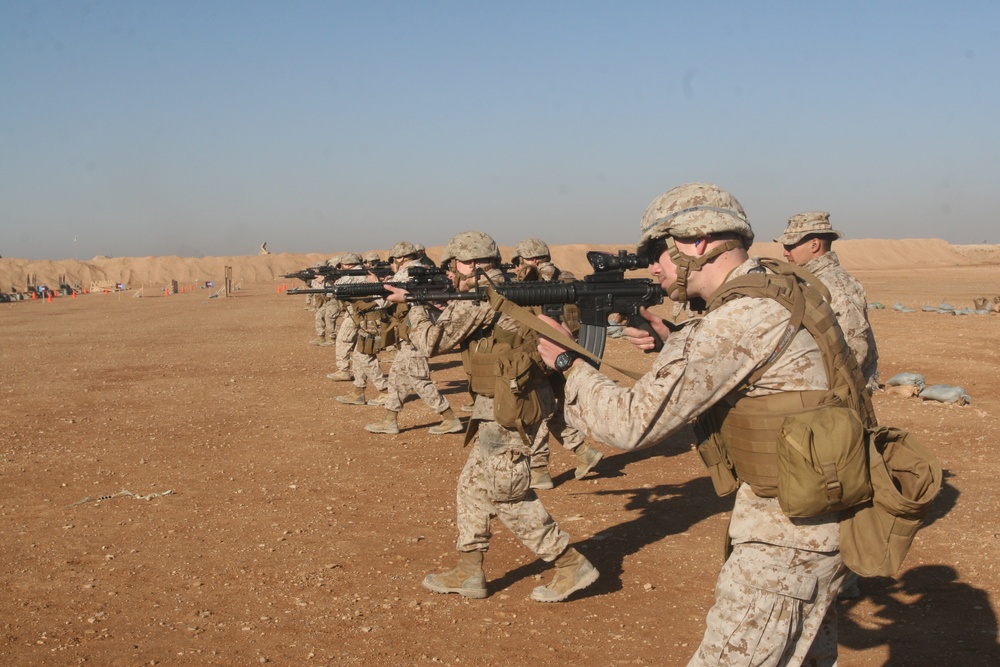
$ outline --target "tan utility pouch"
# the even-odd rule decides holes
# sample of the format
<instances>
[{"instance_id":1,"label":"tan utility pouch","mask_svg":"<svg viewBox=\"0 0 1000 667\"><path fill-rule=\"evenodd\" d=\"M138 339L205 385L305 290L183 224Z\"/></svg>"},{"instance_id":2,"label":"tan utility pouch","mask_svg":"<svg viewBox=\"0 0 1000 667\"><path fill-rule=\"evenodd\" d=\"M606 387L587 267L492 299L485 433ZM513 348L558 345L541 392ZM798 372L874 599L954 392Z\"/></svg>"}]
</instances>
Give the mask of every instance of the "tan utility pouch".
<instances>
[{"instance_id":1,"label":"tan utility pouch","mask_svg":"<svg viewBox=\"0 0 1000 667\"><path fill-rule=\"evenodd\" d=\"M872 493L866 452L865 431L854 409L837 406L826 406L786 417L779 432L777 449L778 467L777 497L784 513L790 517L804 518L852 507L871 499Z\"/></svg>"},{"instance_id":2,"label":"tan utility pouch","mask_svg":"<svg viewBox=\"0 0 1000 667\"><path fill-rule=\"evenodd\" d=\"M716 493L720 496L726 496L736 491L740 483L735 473L733 463L729 460L724 446L718 435L717 429L713 428L710 423L711 418L710 413L705 413L695 422L694 429L695 433L700 442L697 447L697 451L707 468Z\"/></svg>"},{"instance_id":3,"label":"tan utility pouch","mask_svg":"<svg viewBox=\"0 0 1000 667\"><path fill-rule=\"evenodd\" d=\"M868 432L868 455L874 496L872 500L846 513L840 524L841 555L846 566L861 576L893 576L901 565L915 536L932 502L940 490L942 481L942 464L926 448L907 432L899 429L880 427Z\"/></svg>"},{"instance_id":4,"label":"tan utility pouch","mask_svg":"<svg viewBox=\"0 0 1000 667\"><path fill-rule=\"evenodd\" d=\"M542 371L528 349L520 348L499 356L497 360L493 399L494 420L502 426L520 431L527 427L540 422L543 416L537 390L539 384L542 380Z\"/></svg>"}]
</instances>

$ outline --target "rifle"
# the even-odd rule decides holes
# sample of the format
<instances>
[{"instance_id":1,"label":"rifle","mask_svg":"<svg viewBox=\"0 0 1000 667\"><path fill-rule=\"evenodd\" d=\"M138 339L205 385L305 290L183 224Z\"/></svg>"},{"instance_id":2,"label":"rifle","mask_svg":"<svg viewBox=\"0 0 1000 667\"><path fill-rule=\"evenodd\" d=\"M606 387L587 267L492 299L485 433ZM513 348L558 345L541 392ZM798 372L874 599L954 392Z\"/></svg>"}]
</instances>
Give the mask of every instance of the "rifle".
<instances>
[{"instance_id":1,"label":"rifle","mask_svg":"<svg viewBox=\"0 0 1000 667\"><path fill-rule=\"evenodd\" d=\"M342 269L326 266L311 267L290 274L286 274L281 277L292 279L298 279L308 284L316 278L322 276L326 284L332 284L339 278L345 276L364 276L370 273L382 280L392 275L393 271L387 266L374 266L370 268ZM300 291L299 293L309 293Z\"/></svg>"},{"instance_id":2,"label":"rifle","mask_svg":"<svg viewBox=\"0 0 1000 667\"><path fill-rule=\"evenodd\" d=\"M292 289L285 292L290 295L297 294L327 294L338 300L362 300L386 297L391 293L384 286L390 285L411 291L428 288L438 292L450 290L455 293L444 269L434 267L412 266L408 269L409 280L404 282L370 282L337 284L332 284L322 288L312 289ZM352 274L348 273L343 275L365 275L365 272Z\"/></svg>"},{"instance_id":3,"label":"rifle","mask_svg":"<svg viewBox=\"0 0 1000 667\"><path fill-rule=\"evenodd\" d=\"M627 316L630 326L638 327L652 333L652 328L639 312L641 307L649 307L662 303L664 295L660 286L649 279L623 277L625 271L649 267L647 259L623 250L616 254L591 251L586 254L594 272L583 279L570 282L530 282L493 285L493 289L506 299L520 306L540 306L547 315L558 316L564 304L575 304L579 307L581 327L578 338L581 345L598 357L603 357L609 314L618 313ZM408 290L407 301L428 303L456 300L484 301L489 299L486 287L480 286L468 292L458 292L450 287L444 289L435 285L399 285Z\"/></svg>"}]
</instances>

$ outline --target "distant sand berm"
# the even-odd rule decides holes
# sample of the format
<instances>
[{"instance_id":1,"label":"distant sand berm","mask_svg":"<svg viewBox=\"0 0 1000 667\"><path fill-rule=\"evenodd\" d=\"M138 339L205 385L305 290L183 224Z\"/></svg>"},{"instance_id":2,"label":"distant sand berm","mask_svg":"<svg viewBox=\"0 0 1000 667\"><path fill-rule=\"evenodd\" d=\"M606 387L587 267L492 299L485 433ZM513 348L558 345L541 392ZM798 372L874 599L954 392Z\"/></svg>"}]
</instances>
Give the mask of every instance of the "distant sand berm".
<instances>
[{"instance_id":1,"label":"distant sand berm","mask_svg":"<svg viewBox=\"0 0 1000 667\"><path fill-rule=\"evenodd\" d=\"M321 262L339 251L325 253L274 253L266 255L191 258L171 256L129 257L96 257L90 261L68 260L25 260L14 258L0 258L0 290L9 292L13 286L22 290L29 274L37 275L37 283L56 287L63 275L70 284L78 283L87 289L92 282L109 281L126 284L130 288L165 286L175 279L184 285L221 280L226 266L232 267L234 280L247 284L291 282L281 276ZM953 245L941 239L916 239L878 240L841 240L834 247L847 270L876 270L881 268L934 267L1000 264L1000 245ZM585 252L592 250L616 252L620 249L634 250L634 246L611 246L562 245L552 246L553 260L559 266L580 276L590 273ZM754 243L752 255L781 257L781 246L772 242ZM428 255L435 260L440 257L442 246L428 247ZM502 246L501 251L504 258L512 256L512 246Z\"/></svg>"}]
</instances>

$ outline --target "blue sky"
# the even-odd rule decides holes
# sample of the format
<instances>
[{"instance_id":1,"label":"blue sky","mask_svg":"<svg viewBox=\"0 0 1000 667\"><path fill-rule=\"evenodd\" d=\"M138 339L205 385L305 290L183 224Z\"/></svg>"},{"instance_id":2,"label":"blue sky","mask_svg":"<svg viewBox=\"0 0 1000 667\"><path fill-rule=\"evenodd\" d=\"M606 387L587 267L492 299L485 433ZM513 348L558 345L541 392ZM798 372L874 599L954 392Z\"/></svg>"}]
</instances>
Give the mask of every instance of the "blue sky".
<instances>
[{"instance_id":1,"label":"blue sky","mask_svg":"<svg viewBox=\"0 0 1000 667\"><path fill-rule=\"evenodd\" d=\"M741 199L759 239L774 238L794 212L821 209L851 238L943 238L956 244L1000 241L1000 2L497 2L115 1L0 0L0 255L33 259L111 256L253 254L264 240L274 252L323 252L387 248L400 239L437 246L462 229L482 229L506 245L534 235L553 243L635 243L641 214L652 199L674 185L691 181L717 182Z\"/></svg>"}]
</instances>

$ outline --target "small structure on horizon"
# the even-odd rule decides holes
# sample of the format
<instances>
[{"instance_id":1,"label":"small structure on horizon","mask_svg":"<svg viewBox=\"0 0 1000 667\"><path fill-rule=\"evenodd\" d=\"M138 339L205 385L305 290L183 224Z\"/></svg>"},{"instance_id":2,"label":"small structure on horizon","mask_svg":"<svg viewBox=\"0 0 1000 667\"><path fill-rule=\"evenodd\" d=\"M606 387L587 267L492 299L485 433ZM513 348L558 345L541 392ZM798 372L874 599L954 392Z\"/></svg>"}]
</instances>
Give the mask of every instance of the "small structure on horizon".
<instances>
[{"instance_id":1,"label":"small structure on horizon","mask_svg":"<svg viewBox=\"0 0 1000 667\"><path fill-rule=\"evenodd\" d=\"M267 249L267 242L263 242L260 247L259 255L265 255L272 254Z\"/></svg>"}]
</instances>

